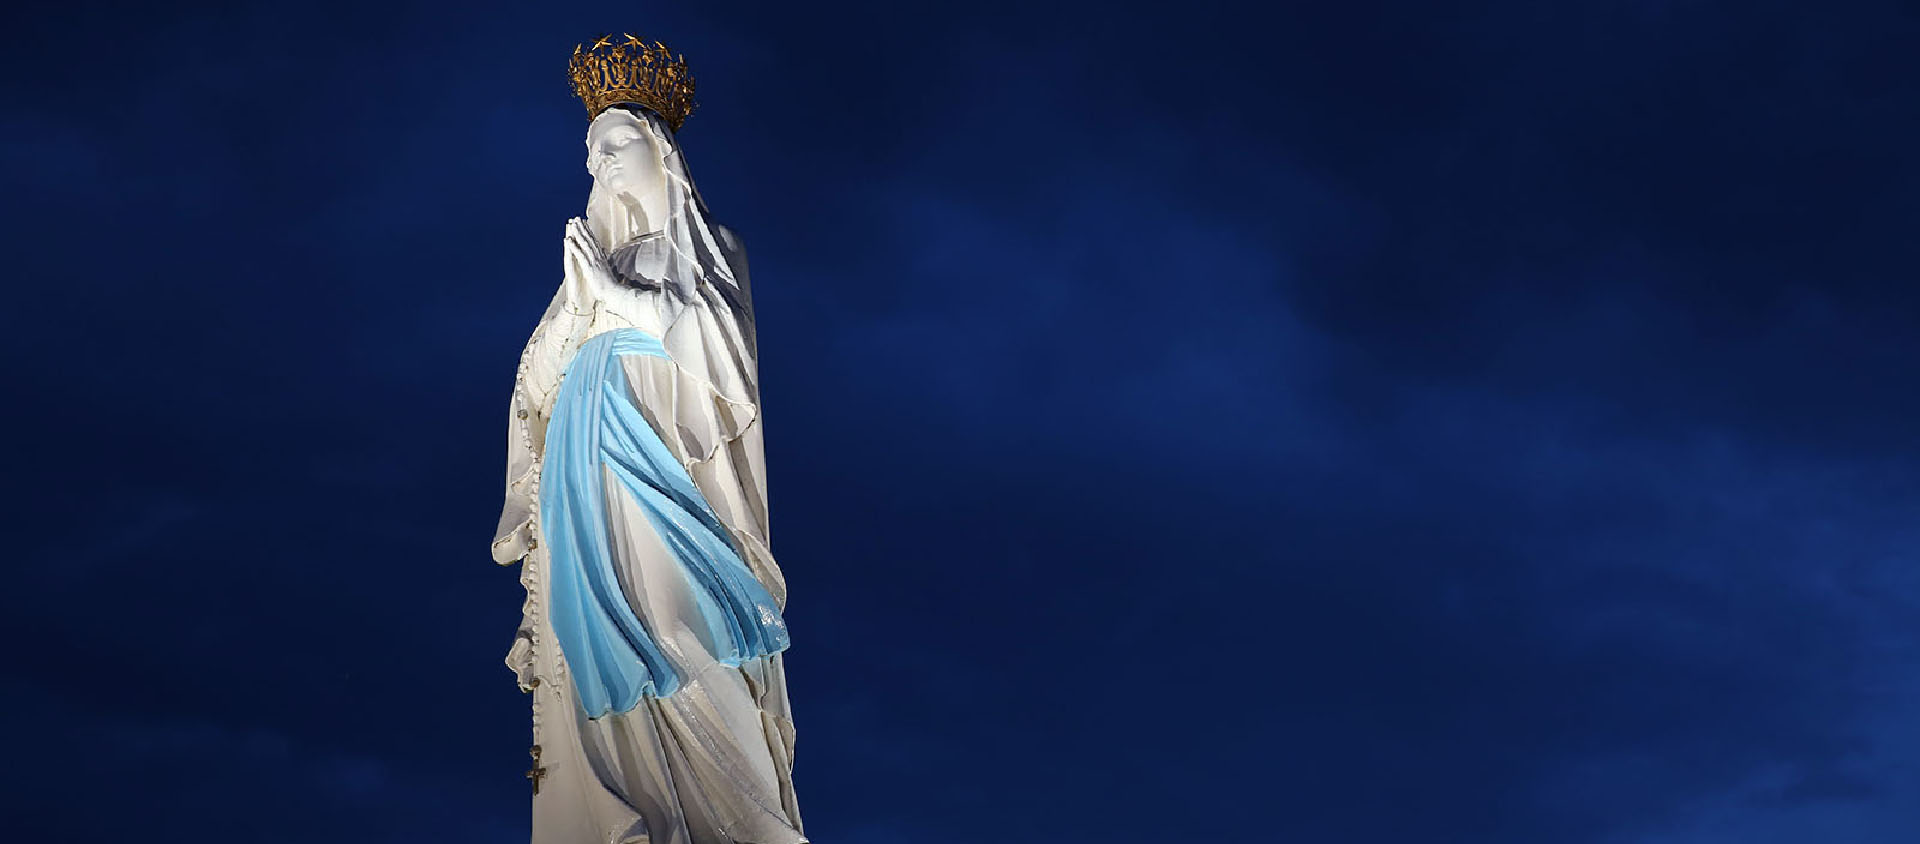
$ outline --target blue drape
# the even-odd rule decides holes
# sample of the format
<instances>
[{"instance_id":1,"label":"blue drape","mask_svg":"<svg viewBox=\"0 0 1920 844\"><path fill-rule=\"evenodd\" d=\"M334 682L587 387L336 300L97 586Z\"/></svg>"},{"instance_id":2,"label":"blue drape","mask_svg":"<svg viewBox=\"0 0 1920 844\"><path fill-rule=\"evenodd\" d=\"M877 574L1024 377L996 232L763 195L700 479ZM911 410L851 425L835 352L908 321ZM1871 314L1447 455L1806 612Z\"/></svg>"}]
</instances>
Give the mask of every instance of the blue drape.
<instances>
[{"instance_id":1,"label":"blue drape","mask_svg":"<svg viewBox=\"0 0 1920 844\"><path fill-rule=\"evenodd\" d=\"M619 356L648 355L671 359L656 336L630 327L601 334L585 342L565 370L546 438L546 457L539 486L541 529L549 550L550 617L581 704L590 717L632 710L644 695L667 696L678 690L682 680L623 593L609 533L608 494L631 494L686 577L702 618L688 624L704 623L722 664L732 665L785 650L790 642L779 607L742 560L729 534L694 483L635 405ZM603 466L620 482L616 489L605 489Z\"/></svg>"}]
</instances>

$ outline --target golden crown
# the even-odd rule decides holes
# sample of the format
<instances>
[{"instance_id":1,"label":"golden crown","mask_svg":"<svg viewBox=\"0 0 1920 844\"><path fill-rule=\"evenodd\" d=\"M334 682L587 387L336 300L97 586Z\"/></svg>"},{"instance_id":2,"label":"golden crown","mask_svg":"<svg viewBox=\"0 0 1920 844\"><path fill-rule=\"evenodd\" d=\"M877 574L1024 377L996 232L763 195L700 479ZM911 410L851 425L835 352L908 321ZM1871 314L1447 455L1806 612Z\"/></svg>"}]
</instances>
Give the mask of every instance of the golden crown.
<instances>
[{"instance_id":1,"label":"golden crown","mask_svg":"<svg viewBox=\"0 0 1920 844\"><path fill-rule=\"evenodd\" d=\"M630 34L623 34L624 41L609 35L599 35L589 43L577 45L568 66L568 73L575 95L583 101L591 119L610 106L619 103L634 103L654 111L676 132L696 106L693 98L694 82L683 56L676 56L663 44L656 41L650 44Z\"/></svg>"}]
</instances>

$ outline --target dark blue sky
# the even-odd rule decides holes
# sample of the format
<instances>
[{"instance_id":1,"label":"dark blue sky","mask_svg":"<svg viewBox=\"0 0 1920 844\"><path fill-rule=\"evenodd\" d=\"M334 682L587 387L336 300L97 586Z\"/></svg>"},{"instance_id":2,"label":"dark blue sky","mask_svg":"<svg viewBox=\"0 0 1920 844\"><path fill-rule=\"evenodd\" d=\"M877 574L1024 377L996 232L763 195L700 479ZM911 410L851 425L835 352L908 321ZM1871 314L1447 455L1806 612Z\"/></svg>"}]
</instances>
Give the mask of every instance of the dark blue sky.
<instances>
[{"instance_id":1,"label":"dark blue sky","mask_svg":"<svg viewBox=\"0 0 1920 844\"><path fill-rule=\"evenodd\" d=\"M518 842L527 832L527 704L502 662L519 616L520 584L486 554L501 497L507 398L519 349L558 282L562 223L584 207L583 113L563 80L571 46L596 31L631 29L687 54L704 103L680 135L708 205L747 242L758 300L775 552L789 579L798 792L809 833L822 844L1261 841L1345 844L1904 844L1920 838L1920 530L1916 164L1920 12L1892 2L1381 2L1237 4L1164 4L477 4L60 5L9 26L0 170L8 250L10 666L0 677L12 728L0 802L34 842Z\"/></svg>"}]
</instances>

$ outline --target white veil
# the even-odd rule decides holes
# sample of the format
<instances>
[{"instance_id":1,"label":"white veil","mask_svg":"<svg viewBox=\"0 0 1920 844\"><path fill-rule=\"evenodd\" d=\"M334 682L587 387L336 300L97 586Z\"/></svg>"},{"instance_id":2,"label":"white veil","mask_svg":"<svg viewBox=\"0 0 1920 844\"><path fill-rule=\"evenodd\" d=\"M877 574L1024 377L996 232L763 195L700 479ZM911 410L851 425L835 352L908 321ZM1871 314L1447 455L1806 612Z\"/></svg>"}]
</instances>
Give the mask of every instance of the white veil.
<instances>
[{"instance_id":1,"label":"white veil","mask_svg":"<svg viewBox=\"0 0 1920 844\"><path fill-rule=\"evenodd\" d=\"M750 297L744 256L733 231L710 221L709 212L689 173L681 147L663 119L647 108L615 106L634 116L651 135L666 185L666 225L659 230L659 242L638 250L643 238L656 233L641 231L640 217L624 201L627 197L611 193L595 181L588 200L590 228L614 262L616 271L668 282L668 287L684 302L692 297L701 282L707 282L750 321Z\"/></svg>"},{"instance_id":2,"label":"white veil","mask_svg":"<svg viewBox=\"0 0 1920 844\"><path fill-rule=\"evenodd\" d=\"M742 556L783 607L785 602L785 580L767 548L768 526L757 373L757 346L744 251L732 231L711 221L707 209L688 172L682 149L662 118L643 108L628 110L651 135L665 183L665 225L655 232L639 232L641 217L596 181L588 199L588 225L602 245L626 295L602 304L630 324L655 326L672 361L671 373L637 362L629 375L644 405L743 547Z\"/></svg>"}]
</instances>

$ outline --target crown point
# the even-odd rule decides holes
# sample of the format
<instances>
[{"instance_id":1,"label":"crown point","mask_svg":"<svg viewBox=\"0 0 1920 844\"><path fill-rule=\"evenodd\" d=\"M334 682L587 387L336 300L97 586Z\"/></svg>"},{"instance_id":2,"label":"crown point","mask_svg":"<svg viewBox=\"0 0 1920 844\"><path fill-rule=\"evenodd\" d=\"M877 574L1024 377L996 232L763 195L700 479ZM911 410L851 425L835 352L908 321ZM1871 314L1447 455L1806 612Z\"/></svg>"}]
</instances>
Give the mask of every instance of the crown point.
<instances>
[{"instance_id":1,"label":"crown point","mask_svg":"<svg viewBox=\"0 0 1920 844\"><path fill-rule=\"evenodd\" d=\"M684 54L676 54L660 41L649 43L631 33L622 32L625 41L616 44L614 34L600 34L588 45L577 46L569 68L569 78L575 93L587 108L590 118L596 117L607 108L618 103L633 103L644 107L663 117L671 130L677 132L697 105L693 99L694 81L688 69Z\"/></svg>"}]
</instances>

